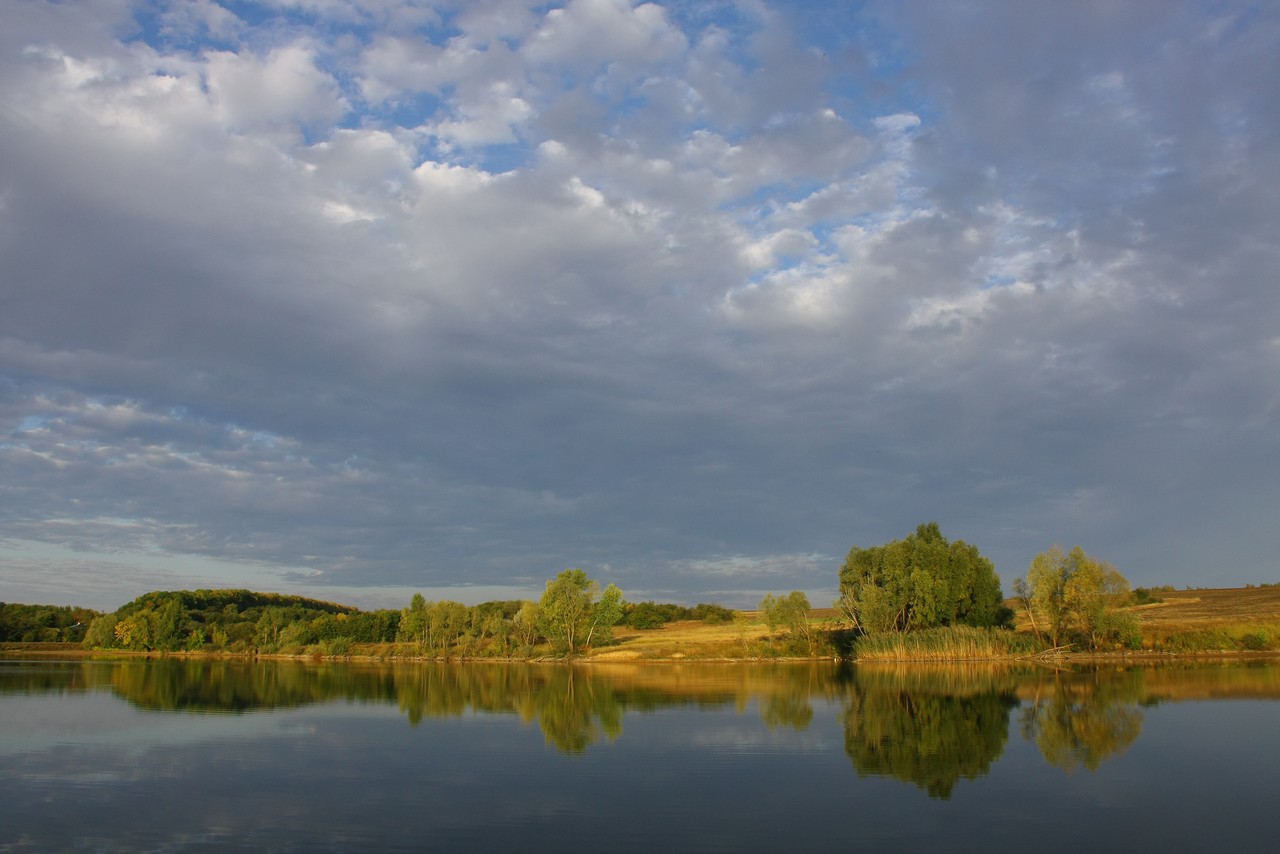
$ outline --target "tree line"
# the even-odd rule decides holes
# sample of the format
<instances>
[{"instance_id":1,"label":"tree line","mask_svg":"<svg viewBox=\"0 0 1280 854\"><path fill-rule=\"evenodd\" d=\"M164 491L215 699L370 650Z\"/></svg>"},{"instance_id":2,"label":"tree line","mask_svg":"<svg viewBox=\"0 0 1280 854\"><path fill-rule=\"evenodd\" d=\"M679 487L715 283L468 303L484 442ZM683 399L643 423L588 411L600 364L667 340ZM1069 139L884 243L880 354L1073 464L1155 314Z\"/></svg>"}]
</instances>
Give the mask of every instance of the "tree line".
<instances>
[{"instance_id":1,"label":"tree line","mask_svg":"<svg viewBox=\"0 0 1280 854\"><path fill-rule=\"evenodd\" d=\"M101 613L88 608L0 602L0 642L82 642L89 623Z\"/></svg>"},{"instance_id":2,"label":"tree line","mask_svg":"<svg viewBox=\"0 0 1280 854\"><path fill-rule=\"evenodd\" d=\"M364 611L339 604L296 596L257 592L241 589L183 591L156 591L147 593L111 612L97 617L89 625L83 644L90 649L177 652L175 651L276 652L295 649L333 654L355 642L376 642L394 639L399 615L391 610Z\"/></svg>"},{"instance_id":3,"label":"tree line","mask_svg":"<svg viewBox=\"0 0 1280 854\"><path fill-rule=\"evenodd\" d=\"M700 619L710 623L732 620L735 612L716 604L700 604L693 608L651 602L627 603L616 584L601 585L580 569L566 569L548 582L540 600L491 601L472 606L451 600L428 601L418 592L405 608L367 611L309 598L236 589L150 592L107 614L66 608L55 617L64 624L75 610L84 620L79 637L88 649L135 651L347 655L358 644L395 644L394 653L429 658L525 658L541 655L571 656L611 642L613 628L621 623L649 629L677 619ZM2 613L41 606L7 606ZM46 632L39 639L60 639Z\"/></svg>"},{"instance_id":4,"label":"tree line","mask_svg":"<svg viewBox=\"0 0 1280 854\"><path fill-rule=\"evenodd\" d=\"M492 601L473 606L447 600L430 602L417 593L405 608L367 611L309 598L239 590L150 592L105 615L89 609L0 604L0 641L82 641L87 648L147 651L219 651L235 653L347 655L356 644L397 644L394 653L431 658L527 658L541 655L574 656L611 642L614 627L655 628L675 620L733 621L738 612L716 604L681 605L626 601L616 584L601 585L580 569L567 569L548 581L539 600ZM791 655L851 653L849 639L903 635L942 631L963 627L994 631L1012 630L1015 620L992 564L977 548L961 540L949 541L931 521L902 539L868 548L853 545L839 571L840 598L833 604L851 628L815 625L808 597L801 591L763 597L758 610L768 627L768 642ZM1150 591L1131 592L1127 581L1112 564L1090 557L1079 545L1069 551L1057 545L1035 557L1025 577L1013 582L1014 598L1031 632L1045 648L1105 649L1140 645L1137 620L1121 606L1151 599Z\"/></svg>"}]
</instances>

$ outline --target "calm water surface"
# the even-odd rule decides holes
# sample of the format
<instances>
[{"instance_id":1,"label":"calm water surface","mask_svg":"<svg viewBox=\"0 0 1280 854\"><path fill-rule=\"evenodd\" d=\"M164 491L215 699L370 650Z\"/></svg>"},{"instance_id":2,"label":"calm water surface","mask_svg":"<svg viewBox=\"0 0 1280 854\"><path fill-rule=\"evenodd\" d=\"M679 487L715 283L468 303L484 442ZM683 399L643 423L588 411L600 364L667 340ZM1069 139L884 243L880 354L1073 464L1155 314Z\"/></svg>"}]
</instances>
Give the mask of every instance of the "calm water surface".
<instances>
[{"instance_id":1,"label":"calm water surface","mask_svg":"<svg viewBox=\"0 0 1280 854\"><path fill-rule=\"evenodd\" d=\"M440 850L977 851L1276 851L1280 840L1280 670L1276 664L1050 670L840 668L832 665L428 665L396 666L155 660L49 662L0 660L0 851L178 851L224 848L288 851Z\"/></svg>"}]
</instances>

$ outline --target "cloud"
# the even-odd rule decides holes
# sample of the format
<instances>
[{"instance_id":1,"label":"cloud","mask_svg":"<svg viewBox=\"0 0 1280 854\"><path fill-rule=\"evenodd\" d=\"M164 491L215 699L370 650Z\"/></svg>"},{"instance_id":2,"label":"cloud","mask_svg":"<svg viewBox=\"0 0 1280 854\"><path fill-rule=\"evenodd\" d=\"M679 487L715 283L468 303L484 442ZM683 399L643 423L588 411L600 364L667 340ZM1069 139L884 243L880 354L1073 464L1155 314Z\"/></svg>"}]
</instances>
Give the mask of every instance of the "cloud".
<instances>
[{"instance_id":1,"label":"cloud","mask_svg":"<svg viewBox=\"0 0 1280 854\"><path fill-rule=\"evenodd\" d=\"M997 3L932 11L873 4L856 14L772 7L581 2L558 4L283 3L261 15L214 3L161 5L151 17L126 4L17 5L0 38L0 517L0 537L108 556L103 573L123 573L133 554L251 566L255 579L355 590L534 589L565 565L607 569L623 587L692 600L739 590L835 588L835 554L900 537L929 519L991 554L1006 579L1051 542L1079 543L1146 583L1236 582L1275 551L1268 461L1277 459L1276 269L1275 132L1276 15L1226 4L1211 16L1191 7L1050 9ZM23 565L52 592L58 562Z\"/></svg>"},{"instance_id":2,"label":"cloud","mask_svg":"<svg viewBox=\"0 0 1280 854\"><path fill-rule=\"evenodd\" d=\"M524 47L524 51L534 64L588 69L604 65L613 66L629 64L646 65L663 62L683 52L686 46L685 36L669 24L665 9L656 3L631 4L625 0L571 0L562 8L551 8Z\"/></svg>"},{"instance_id":3,"label":"cloud","mask_svg":"<svg viewBox=\"0 0 1280 854\"><path fill-rule=\"evenodd\" d=\"M347 112L348 106L331 77L317 68L311 52L301 45L291 45L273 50L263 59L225 51L211 52L203 57L203 75L215 114L233 130L243 130L262 125L273 125L284 122L311 125L329 124L338 120Z\"/></svg>"},{"instance_id":4,"label":"cloud","mask_svg":"<svg viewBox=\"0 0 1280 854\"><path fill-rule=\"evenodd\" d=\"M833 561L830 555L795 555L736 556L707 558L687 561L681 564L681 569L690 574L735 577L781 576L794 579L798 573L816 573L828 570Z\"/></svg>"}]
</instances>

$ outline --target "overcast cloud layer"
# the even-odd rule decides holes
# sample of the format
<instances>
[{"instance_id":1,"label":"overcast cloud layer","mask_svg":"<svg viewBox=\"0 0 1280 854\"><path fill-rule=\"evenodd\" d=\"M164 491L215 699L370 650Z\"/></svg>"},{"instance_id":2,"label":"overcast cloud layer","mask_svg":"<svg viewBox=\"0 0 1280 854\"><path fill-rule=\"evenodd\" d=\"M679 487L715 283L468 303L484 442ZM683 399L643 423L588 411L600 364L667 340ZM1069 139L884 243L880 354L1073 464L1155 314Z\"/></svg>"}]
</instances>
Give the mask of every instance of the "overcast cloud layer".
<instances>
[{"instance_id":1,"label":"overcast cloud layer","mask_svg":"<svg viewBox=\"0 0 1280 854\"><path fill-rule=\"evenodd\" d=\"M1280 9L1273 4L1148 2L800 4L745 2L275 0L259 3L4 0L0 39L0 599L114 607L149 589L237 585L396 607L411 589L465 601L535 595L555 571L578 565L637 599L753 605L763 593L801 589L827 605L846 550L899 538L926 520L981 548L1008 585L1049 544L1082 545L1139 583L1229 585L1280 580Z\"/></svg>"}]
</instances>

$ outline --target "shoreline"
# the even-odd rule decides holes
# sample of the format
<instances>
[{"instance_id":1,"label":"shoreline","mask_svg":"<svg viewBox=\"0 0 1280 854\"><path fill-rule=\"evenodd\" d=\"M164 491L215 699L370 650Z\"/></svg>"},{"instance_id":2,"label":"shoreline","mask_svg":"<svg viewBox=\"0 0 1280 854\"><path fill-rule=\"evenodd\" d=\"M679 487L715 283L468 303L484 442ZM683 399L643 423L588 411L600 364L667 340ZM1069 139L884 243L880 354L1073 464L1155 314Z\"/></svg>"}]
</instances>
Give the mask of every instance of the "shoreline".
<instances>
[{"instance_id":1,"label":"shoreline","mask_svg":"<svg viewBox=\"0 0 1280 854\"><path fill-rule=\"evenodd\" d=\"M1060 653L1025 656L938 659L934 658L867 659L815 656L742 657L724 656L695 657L683 654L647 657L610 655L610 647L601 653L566 658L543 656L525 658L477 657L471 658L354 654L327 656L314 653L293 654L213 651L151 651L86 649L74 643L0 642L0 660L9 659L61 657L80 659L164 659L322 662L326 663L411 664L442 663L465 664L571 664L575 665L712 664L781 664L826 662L868 666L936 665L1036 665L1106 663L1156 664L1181 662L1242 661L1261 661L1280 660L1280 650L1232 650L1184 652L1124 651L1090 653Z\"/></svg>"}]
</instances>

